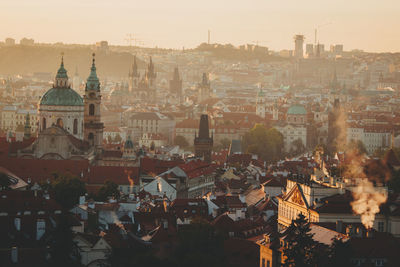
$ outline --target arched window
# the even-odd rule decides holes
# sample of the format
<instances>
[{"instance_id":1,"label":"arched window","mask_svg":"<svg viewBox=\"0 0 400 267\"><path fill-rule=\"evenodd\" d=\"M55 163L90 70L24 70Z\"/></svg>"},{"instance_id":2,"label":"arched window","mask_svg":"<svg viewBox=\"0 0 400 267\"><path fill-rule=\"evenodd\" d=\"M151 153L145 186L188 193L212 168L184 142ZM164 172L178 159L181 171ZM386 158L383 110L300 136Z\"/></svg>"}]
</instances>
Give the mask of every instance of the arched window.
<instances>
[{"instance_id":1,"label":"arched window","mask_svg":"<svg viewBox=\"0 0 400 267\"><path fill-rule=\"evenodd\" d=\"M89 115L92 116L95 114L95 108L94 104L90 104L89 107Z\"/></svg>"},{"instance_id":2,"label":"arched window","mask_svg":"<svg viewBox=\"0 0 400 267\"><path fill-rule=\"evenodd\" d=\"M63 120L60 118L58 118L57 121L57 126L60 126L58 127L63 128Z\"/></svg>"},{"instance_id":3,"label":"arched window","mask_svg":"<svg viewBox=\"0 0 400 267\"><path fill-rule=\"evenodd\" d=\"M46 128L46 118L43 118L42 129L43 130L47 129Z\"/></svg>"},{"instance_id":4,"label":"arched window","mask_svg":"<svg viewBox=\"0 0 400 267\"><path fill-rule=\"evenodd\" d=\"M73 128L73 134L77 134L78 132L78 120L76 119L74 119Z\"/></svg>"}]
</instances>

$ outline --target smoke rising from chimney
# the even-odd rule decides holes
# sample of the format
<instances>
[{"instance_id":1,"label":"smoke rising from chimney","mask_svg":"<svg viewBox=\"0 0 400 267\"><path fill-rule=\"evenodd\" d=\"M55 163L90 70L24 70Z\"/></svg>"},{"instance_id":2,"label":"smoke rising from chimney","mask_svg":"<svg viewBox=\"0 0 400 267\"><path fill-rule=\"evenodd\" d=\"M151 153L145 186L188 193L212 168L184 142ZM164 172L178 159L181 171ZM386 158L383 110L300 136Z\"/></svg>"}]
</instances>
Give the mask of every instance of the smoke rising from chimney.
<instances>
[{"instance_id":1,"label":"smoke rising from chimney","mask_svg":"<svg viewBox=\"0 0 400 267\"><path fill-rule=\"evenodd\" d=\"M387 194L384 192L378 192L372 183L366 179L359 179L358 184L353 193L354 200L351 204L353 211L361 216L361 220L364 226L368 229L372 228L375 219L375 215L380 211L380 205L386 202L387 198Z\"/></svg>"},{"instance_id":2,"label":"smoke rising from chimney","mask_svg":"<svg viewBox=\"0 0 400 267\"><path fill-rule=\"evenodd\" d=\"M373 227L376 214L380 211L380 205L386 202L387 198L387 193L384 191L379 191L370 180L376 177L369 177L365 170L365 165L367 158L361 151L358 151L358 147L350 144L347 141L347 116L345 111L342 107L336 106L335 110L333 123L335 132L335 139L331 140L337 151L345 151L345 156L348 163L344 171L343 176L346 178L353 178L356 182L356 186L352 193L354 201L351 204L353 212L361 216L361 221L366 228L369 229Z\"/></svg>"}]
</instances>

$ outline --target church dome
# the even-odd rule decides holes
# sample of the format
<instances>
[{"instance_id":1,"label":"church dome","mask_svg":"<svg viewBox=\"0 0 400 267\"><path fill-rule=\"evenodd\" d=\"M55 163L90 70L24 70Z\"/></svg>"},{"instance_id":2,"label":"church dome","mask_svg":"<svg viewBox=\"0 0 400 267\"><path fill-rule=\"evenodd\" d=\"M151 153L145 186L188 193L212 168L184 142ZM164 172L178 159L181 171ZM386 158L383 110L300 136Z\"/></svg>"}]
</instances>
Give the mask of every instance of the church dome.
<instances>
[{"instance_id":1,"label":"church dome","mask_svg":"<svg viewBox=\"0 0 400 267\"><path fill-rule=\"evenodd\" d=\"M40 104L41 105L45 105L66 106L82 106L84 105L82 97L75 91L73 89L69 88L52 88L46 92L41 99Z\"/></svg>"},{"instance_id":2,"label":"church dome","mask_svg":"<svg viewBox=\"0 0 400 267\"><path fill-rule=\"evenodd\" d=\"M305 110L304 106L298 105L294 105L292 106L288 109L288 110L287 114L290 115L306 115L307 113L306 108Z\"/></svg>"},{"instance_id":3,"label":"church dome","mask_svg":"<svg viewBox=\"0 0 400 267\"><path fill-rule=\"evenodd\" d=\"M57 73L54 86L44 94L40 101L40 105L68 106L82 106L84 105L82 97L68 85L68 77L66 69L64 68L63 57L62 58L61 64Z\"/></svg>"}]
</instances>

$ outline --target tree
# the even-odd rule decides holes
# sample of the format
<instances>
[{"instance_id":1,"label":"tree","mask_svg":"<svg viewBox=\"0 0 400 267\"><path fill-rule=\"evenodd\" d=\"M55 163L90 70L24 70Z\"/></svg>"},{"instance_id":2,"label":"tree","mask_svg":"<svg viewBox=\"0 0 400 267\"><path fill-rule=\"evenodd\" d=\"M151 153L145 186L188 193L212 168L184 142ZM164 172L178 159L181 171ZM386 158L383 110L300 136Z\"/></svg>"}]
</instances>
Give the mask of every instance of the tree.
<instances>
[{"instance_id":1,"label":"tree","mask_svg":"<svg viewBox=\"0 0 400 267\"><path fill-rule=\"evenodd\" d=\"M56 227L51 234L48 242L49 248L50 258L48 262L48 266L58 266L62 267L77 266L81 266L80 261L78 255L74 254L74 249L73 234L70 227L71 227L67 215L63 214L58 219Z\"/></svg>"},{"instance_id":2,"label":"tree","mask_svg":"<svg viewBox=\"0 0 400 267\"><path fill-rule=\"evenodd\" d=\"M108 258L109 261L112 267L126 267L147 266L151 267L166 266L175 266L169 263L167 259L160 259L155 256L154 250L150 247L144 245L137 242L129 247L121 246L113 248Z\"/></svg>"},{"instance_id":3,"label":"tree","mask_svg":"<svg viewBox=\"0 0 400 267\"><path fill-rule=\"evenodd\" d=\"M215 234L215 229L205 219L199 218L194 218L191 223L191 224L179 231L178 236L178 244L172 260L178 262L173 266L224 266L223 236Z\"/></svg>"},{"instance_id":4,"label":"tree","mask_svg":"<svg viewBox=\"0 0 400 267\"><path fill-rule=\"evenodd\" d=\"M264 125L260 124L256 124L249 132L244 135L243 141L243 145L244 151L258 155L262 159L271 162L279 160L282 156L283 142L283 137L281 133L274 128L267 129Z\"/></svg>"},{"instance_id":5,"label":"tree","mask_svg":"<svg viewBox=\"0 0 400 267\"><path fill-rule=\"evenodd\" d=\"M106 201L108 197L113 197L117 199L121 198L120 197L120 192L118 188L118 186L115 182L108 180L106 180L103 185L99 190L98 195L97 193L96 199L100 201Z\"/></svg>"},{"instance_id":6,"label":"tree","mask_svg":"<svg viewBox=\"0 0 400 267\"><path fill-rule=\"evenodd\" d=\"M0 190L9 190L10 188L11 183L9 177L4 173L0 173Z\"/></svg>"},{"instance_id":7,"label":"tree","mask_svg":"<svg viewBox=\"0 0 400 267\"><path fill-rule=\"evenodd\" d=\"M352 248L351 248L349 240L345 241L344 240L335 238L333 241L332 245L329 247L328 252L328 260L329 264L327 265L334 267L336 266L347 267L353 266L351 262L352 254Z\"/></svg>"},{"instance_id":8,"label":"tree","mask_svg":"<svg viewBox=\"0 0 400 267\"><path fill-rule=\"evenodd\" d=\"M52 182L50 188L54 191L56 200L64 209L68 210L78 203L80 197L86 193L85 183L81 180L79 178L68 175L55 173L53 174L55 178Z\"/></svg>"},{"instance_id":9,"label":"tree","mask_svg":"<svg viewBox=\"0 0 400 267\"><path fill-rule=\"evenodd\" d=\"M228 149L230 147L231 141L231 140L227 138L223 138L220 142L222 146L223 149Z\"/></svg>"},{"instance_id":10,"label":"tree","mask_svg":"<svg viewBox=\"0 0 400 267\"><path fill-rule=\"evenodd\" d=\"M287 230L287 235L285 239L287 241L287 245L284 249L284 255L286 258L283 266L290 267L298 267L315 266L316 261L315 256L315 251L317 243L313 239L313 234L310 234L310 227L304 215L300 213L297 218L298 219L293 220L291 224Z\"/></svg>"},{"instance_id":11,"label":"tree","mask_svg":"<svg viewBox=\"0 0 400 267\"><path fill-rule=\"evenodd\" d=\"M396 193L400 193L400 170L393 170L391 174L390 178L388 182L388 187Z\"/></svg>"},{"instance_id":12,"label":"tree","mask_svg":"<svg viewBox=\"0 0 400 267\"><path fill-rule=\"evenodd\" d=\"M174 144L179 146L180 147L185 148L189 146L189 144L185 137L183 136L177 135L174 140Z\"/></svg>"}]
</instances>

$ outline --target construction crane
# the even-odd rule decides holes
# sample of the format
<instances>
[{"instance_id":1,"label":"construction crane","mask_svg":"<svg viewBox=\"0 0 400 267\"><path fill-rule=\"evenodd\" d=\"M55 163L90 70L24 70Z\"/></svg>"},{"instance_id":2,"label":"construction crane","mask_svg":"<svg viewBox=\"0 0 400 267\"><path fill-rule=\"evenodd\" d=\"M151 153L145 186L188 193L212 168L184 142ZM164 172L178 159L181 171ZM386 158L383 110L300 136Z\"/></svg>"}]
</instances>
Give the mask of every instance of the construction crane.
<instances>
[{"instance_id":1,"label":"construction crane","mask_svg":"<svg viewBox=\"0 0 400 267\"><path fill-rule=\"evenodd\" d=\"M136 40L135 39L133 34L129 34L125 35L128 36L124 39L130 47L131 45L132 47L132 41Z\"/></svg>"},{"instance_id":2,"label":"construction crane","mask_svg":"<svg viewBox=\"0 0 400 267\"><path fill-rule=\"evenodd\" d=\"M267 41L263 41L255 40L257 41L253 41L251 42L257 46L259 46L259 44L266 44L269 42Z\"/></svg>"},{"instance_id":3,"label":"construction crane","mask_svg":"<svg viewBox=\"0 0 400 267\"><path fill-rule=\"evenodd\" d=\"M319 25L315 28L315 45L317 45L317 41L319 42L319 40L317 40L317 36L318 29L319 29L321 28L329 25L333 23L331 22L327 22L327 23Z\"/></svg>"},{"instance_id":4,"label":"construction crane","mask_svg":"<svg viewBox=\"0 0 400 267\"><path fill-rule=\"evenodd\" d=\"M143 40L141 40L137 38L136 39L137 34L129 34L125 35L128 36L124 39L130 47L131 45L132 47L132 43L134 47L135 46L144 45L144 44Z\"/></svg>"}]
</instances>

